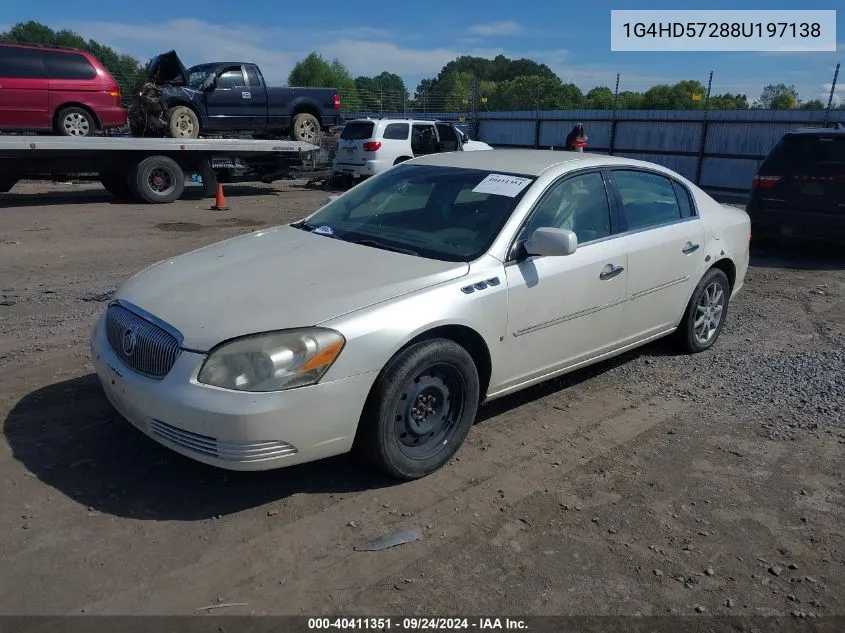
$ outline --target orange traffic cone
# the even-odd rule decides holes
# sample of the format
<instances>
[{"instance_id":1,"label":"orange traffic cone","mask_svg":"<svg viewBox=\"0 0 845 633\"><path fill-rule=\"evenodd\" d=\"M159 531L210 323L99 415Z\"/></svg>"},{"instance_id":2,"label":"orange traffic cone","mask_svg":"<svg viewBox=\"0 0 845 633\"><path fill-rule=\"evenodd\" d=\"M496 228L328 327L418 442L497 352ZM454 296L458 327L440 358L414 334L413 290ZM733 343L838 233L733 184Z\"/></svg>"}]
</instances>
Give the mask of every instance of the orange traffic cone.
<instances>
[{"instance_id":1,"label":"orange traffic cone","mask_svg":"<svg viewBox=\"0 0 845 633\"><path fill-rule=\"evenodd\" d=\"M226 203L222 184L218 183L216 198L216 202L211 207L212 210L228 210L229 208Z\"/></svg>"}]
</instances>

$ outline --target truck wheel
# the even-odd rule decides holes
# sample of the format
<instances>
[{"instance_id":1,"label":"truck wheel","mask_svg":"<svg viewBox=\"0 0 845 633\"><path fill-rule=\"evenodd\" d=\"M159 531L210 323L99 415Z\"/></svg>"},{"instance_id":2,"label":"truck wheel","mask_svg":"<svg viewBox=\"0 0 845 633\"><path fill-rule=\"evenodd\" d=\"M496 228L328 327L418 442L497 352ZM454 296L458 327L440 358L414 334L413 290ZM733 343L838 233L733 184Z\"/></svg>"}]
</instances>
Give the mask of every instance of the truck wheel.
<instances>
[{"instance_id":1,"label":"truck wheel","mask_svg":"<svg viewBox=\"0 0 845 633\"><path fill-rule=\"evenodd\" d=\"M126 172L113 171L115 172L104 172L100 173L100 182L107 191L119 199L127 200L133 198L133 193L128 181Z\"/></svg>"},{"instance_id":2,"label":"truck wheel","mask_svg":"<svg viewBox=\"0 0 845 633\"><path fill-rule=\"evenodd\" d=\"M177 106L168 110L166 115L166 119L168 123L170 134L173 138L198 138L200 129L199 120L196 114L189 108L185 106Z\"/></svg>"},{"instance_id":3,"label":"truck wheel","mask_svg":"<svg viewBox=\"0 0 845 633\"><path fill-rule=\"evenodd\" d=\"M96 132L97 126L93 116L87 111L81 108L75 107L69 107L60 111L56 119L56 130L59 135L79 137L86 137L91 136Z\"/></svg>"},{"instance_id":4,"label":"truck wheel","mask_svg":"<svg viewBox=\"0 0 845 633\"><path fill-rule=\"evenodd\" d=\"M294 141L313 143L317 143L321 133L320 123L314 115L307 113L299 113L293 117L291 127L291 135Z\"/></svg>"},{"instance_id":5,"label":"truck wheel","mask_svg":"<svg viewBox=\"0 0 845 633\"><path fill-rule=\"evenodd\" d=\"M184 190L185 184L185 175L180 166L171 158L164 156L150 156L139 163L130 177L133 191L141 198L147 202L154 203L170 203L180 198Z\"/></svg>"}]
</instances>

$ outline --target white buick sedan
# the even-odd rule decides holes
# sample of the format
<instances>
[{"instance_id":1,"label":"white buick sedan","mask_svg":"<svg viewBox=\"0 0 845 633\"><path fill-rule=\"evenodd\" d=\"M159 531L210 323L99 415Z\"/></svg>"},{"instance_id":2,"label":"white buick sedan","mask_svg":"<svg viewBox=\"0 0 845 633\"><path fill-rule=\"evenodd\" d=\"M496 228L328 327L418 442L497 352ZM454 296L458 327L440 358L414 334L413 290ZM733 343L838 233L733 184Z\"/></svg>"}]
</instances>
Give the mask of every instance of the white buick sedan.
<instances>
[{"instance_id":1,"label":"white buick sedan","mask_svg":"<svg viewBox=\"0 0 845 633\"><path fill-rule=\"evenodd\" d=\"M689 354L708 350L721 334L730 300L743 286L749 259L750 220L744 211L720 204L682 176L654 164L597 154L523 150L441 153L409 161L360 184L299 222L236 237L151 266L124 283L92 331L92 351L97 372L111 404L139 430L176 452L215 466L239 470L271 469L358 450L392 476L405 480L425 476L446 464L464 442L481 404L671 334Z\"/></svg>"}]
</instances>

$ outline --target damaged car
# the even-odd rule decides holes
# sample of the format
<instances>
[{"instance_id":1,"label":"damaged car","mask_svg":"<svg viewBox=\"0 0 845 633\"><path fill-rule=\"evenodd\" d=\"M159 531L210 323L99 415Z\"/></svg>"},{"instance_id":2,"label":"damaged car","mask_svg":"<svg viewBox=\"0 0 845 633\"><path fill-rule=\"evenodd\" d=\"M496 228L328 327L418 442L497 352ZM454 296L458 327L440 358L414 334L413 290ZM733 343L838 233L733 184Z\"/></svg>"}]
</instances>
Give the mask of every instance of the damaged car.
<instances>
[{"instance_id":1,"label":"damaged car","mask_svg":"<svg viewBox=\"0 0 845 633\"><path fill-rule=\"evenodd\" d=\"M250 135L256 138L285 138L312 143L318 142L324 131L342 122L340 94L333 88L269 87L257 64L245 62L217 62L205 63L186 68L173 50L153 58L147 66L146 81L136 90L129 112L129 123L133 137L150 137L197 138L204 136Z\"/></svg>"}]
</instances>

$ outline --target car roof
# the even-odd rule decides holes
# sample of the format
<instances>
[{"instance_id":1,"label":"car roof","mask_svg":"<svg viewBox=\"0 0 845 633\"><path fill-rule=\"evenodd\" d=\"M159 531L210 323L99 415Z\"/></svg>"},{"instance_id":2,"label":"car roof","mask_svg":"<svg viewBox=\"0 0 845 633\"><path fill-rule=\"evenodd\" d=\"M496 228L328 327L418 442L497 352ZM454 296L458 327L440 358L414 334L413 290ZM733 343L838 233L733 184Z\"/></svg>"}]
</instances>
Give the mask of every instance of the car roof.
<instances>
[{"instance_id":1,"label":"car roof","mask_svg":"<svg viewBox=\"0 0 845 633\"><path fill-rule=\"evenodd\" d=\"M491 151L450 152L433 154L419 157L405 163L410 164L479 169L529 176L538 176L549 168L564 165L569 169L575 169L610 165L629 166L638 166L678 176L669 170L659 165L630 158L606 155L565 151L523 149L496 149Z\"/></svg>"},{"instance_id":2,"label":"car roof","mask_svg":"<svg viewBox=\"0 0 845 633\"><path fill-rule=\"evenodd\" d=\"M804 128L799 128L787 133L787 135L845 135L845 127L808 127Z\"/></svg>"},{"instance_id":3,"label":"car roof","mask_svg":"<svg viewBox=\"0 0 845 633\"><path fill-rule=\"evenodd\" d=\"M25 43L0 41L0 46L34 49L44 49L62 52L73 52L85 54L90 54L83 50L71 47L33 43Z\"/></svg>"},{"instance_id":4,"label":"car roof","mask_svg":"<svg viewBox=\"0 0 845 633\"><path fill-rule=\"evenodd\" d=\"M387 117L377 118L369 118L366 117L362 118L358 118L347 121L346 124L358 122L385 123L387 124L392 123L406 123L415 124L426 123L430 124L435 123L445 124L451 122L437 119L424 119L402 118L391 118Z\"/></svg>"}]
</instances>

